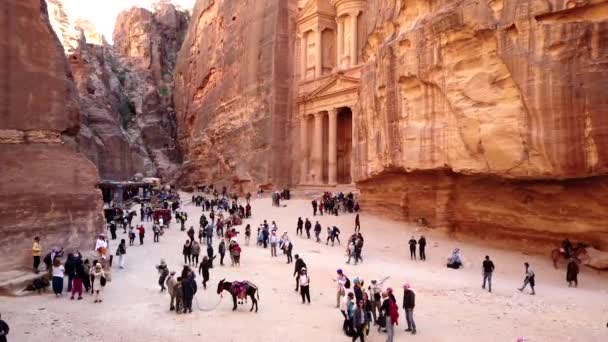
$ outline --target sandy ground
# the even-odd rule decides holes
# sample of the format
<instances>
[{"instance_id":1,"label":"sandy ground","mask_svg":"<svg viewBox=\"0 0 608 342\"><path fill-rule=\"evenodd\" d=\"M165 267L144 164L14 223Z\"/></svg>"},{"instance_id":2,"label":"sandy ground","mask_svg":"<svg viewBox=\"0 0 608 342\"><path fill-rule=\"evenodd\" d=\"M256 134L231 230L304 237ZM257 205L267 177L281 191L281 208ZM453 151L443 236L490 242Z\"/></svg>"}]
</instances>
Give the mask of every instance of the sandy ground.
<instances>
[{"instance_id":1,"label":"sandy ground","mask_svg":"<svg viewBox=\"0 0 608 342\"><path fill-rule=\"evenodd\" d=\"M286 257L270 258L270 251L254 246L244 246L241 268L226 266L212 269L210 287L206 292L200 287L196 297L202 307L211 308L218 302L216 287L219 279L250 280L260 288L260 310L256 315L241 305L236 313L231 311L231 300L227 295L213 311L199 311L194 303L195 313L179 315L169 311L169 296L159 293L155 265L164 257L172 270L182 270L181 247L187 236L174 226L161 237L160 243L153 245L151 230L148 223L145 245L127 248L126 270L119 270L116 262L112 280L106 287L104 304L94 304L90 294L82 301L70 301L68 296L58 299L51 293L20 298L1 298L0 305L1 316L12 326L9 341L170 341L211 338L216 341L348 341L341 331L342 317L335 307L335 291L332 279L337 268L343 268L351 279L357 276L369 280L390 276L385 285L396 288L399 304L402 299L401 285L409 281L417 292L415 318L419 332L415 337L404 332L405 316L402 310L395 341L515 341L518 336L525 336L530 341L608 341L608 282L606 276L586 269L580 275L580 288L567 288L564 266L554 271L548 257L534 257L451 240L439 232L424 231L428 241L426 262L410 262L407 242L412 234L420 235L416 227L362 214L362 232L366 238L364 253L365 262L357 266L345 264L344 245L332 247L294 236L297 216L311 217L312 211L307 200L285 201L286 207L272 208L270 198L253 202L253 218L246 221L255 228L264 219L277 221L279 231L288 230L295 245L294 251L302 256L308 265L311 282L312 305L301 305L299 294L294 293L293 264L286 265ZM491 256L497 267L492 295L481 289L481 260L486 253ZM341 227L343 239L352 231L354 215L314 217L323 224L323 238L327 224ZM536 273L537 296L521 293L516 288L523 282L523 261L529 261ZM461 247L465 261L465 268L458 270L446 269L444 262L453 247ZM193 226L199 221L200 209L188 204L186 208ZM385 341L384 335L372 329L368 341ZM119 231L119 238L127 237ZM216 251L218 241L213 239Z\"/></svg>"}]
</instances>

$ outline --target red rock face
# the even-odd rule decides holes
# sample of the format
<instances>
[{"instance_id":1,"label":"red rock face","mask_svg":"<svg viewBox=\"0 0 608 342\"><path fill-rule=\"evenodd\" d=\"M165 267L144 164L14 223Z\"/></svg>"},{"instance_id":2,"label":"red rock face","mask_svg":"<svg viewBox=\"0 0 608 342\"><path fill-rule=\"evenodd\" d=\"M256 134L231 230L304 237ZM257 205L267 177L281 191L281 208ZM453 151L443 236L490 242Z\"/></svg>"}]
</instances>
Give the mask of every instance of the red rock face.
<instances>
[{"instance_id":1,"label":"red rock face","mask_svg":"<svg viewBox=\"0 0 608 342\"><path fill-rule=\"evenodd\" d=\"M374 211L412 222L423 217L432 227L446 227L455 233L519 243L531 250L535 243L554 243L564 237L587 240L599 247L608 248L608 229L603 223L608 217L606 178L608 171L608 106L604 94L607 88L608 4L599 0L411 0L367 0L359 20L361 86L353 113L351 176L361 191L365 210ZM186 152L181 181L188 184L224 181L234 184L266 184L299 183L298 174L301 152L298 145L299 115L295 95L298 51L295 24L299 8L306 8L307 1L272 1L246 2L199 0L189 32L178 59L175 101L178 118L179 142ZM339 2L318 1L325 8Z\"/></svg>"},{"instance_id":2,"label":"red rock face","mask_svg":"<svg viewBox=\"0 0 608 342\"><path fill-rule=\"evenodd\" d=\"M0 182L0 272L21 268L29 268L31 261L31 244L34 236L40 236L45 254L53 246L62 246L66 248L90 248L91 238L104 229L101 207L101 192L95 188L98 177L95 166L75 150L73 144L79 128L79 113L74 86L62 48L49 23L44 0L6 0L2 6L3 14L0 18L0 35L5 38L0 41L0 49L10 57L0 59L0 76L2 90L0 97L0 159L2 174Z\"/></svg>"},{"instance_id":3,"label":"red rock face","mask_svg":"<svg viewBox=\"0 0 608 342\"><path fill-rule=\"evenodd\" d=\"M410 221L423 217L434 226L445 226L458 233L502 241L512 240L531 249L538 241L553 242L565 237L590 241L599 247L608 248L608 230L604 223L608 210L606 181L608 144L607 105L604 95L608 73L605 42L608 37L608 6L602 1L466 1L410 1L400 7L396 1L368 0L368 43L366 47L359 115L355 124L355 175L367 207L374 210L387 203L391 209L386 212ZM385 200L380 193L383 184L389 184Z\"/></svg>"},{"instance_id":4,"label":"red rock face","mask_svg":"<svg viewBox=\"0 0 608 342\"><path fill-rule=\"evenodd\" d=\"M189 185L217 181L238 185L244 188L253 187L257 184L286 184L289 180L289 164L283 161L289 153L286 123L288 119L290 73L288 26L291 17L288 12L289 1L278 0L246 2L224 0L214 1L197 1L193 14L193 20L179 54L176 72L176 90L174 98L178 124L178 138L184 152L184 166L181 173L181 183Z\"/></svg>"}]
</instances>

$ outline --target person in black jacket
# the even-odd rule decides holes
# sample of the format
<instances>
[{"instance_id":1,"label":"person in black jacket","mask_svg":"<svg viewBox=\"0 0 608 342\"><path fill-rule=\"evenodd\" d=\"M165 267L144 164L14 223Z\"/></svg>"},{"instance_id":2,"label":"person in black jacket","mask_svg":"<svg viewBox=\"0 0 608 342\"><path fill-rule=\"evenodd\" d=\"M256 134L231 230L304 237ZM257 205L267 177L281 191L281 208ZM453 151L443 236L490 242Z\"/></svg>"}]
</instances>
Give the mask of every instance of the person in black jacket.
<instances>
[{"instance_id":1,"label":"person in black jacket","mask_svg":"<svg viewBox=\"0 0 608 342\"><path fill-rule=\"evenodd\" d=\"M317 210L317 202L318 201L314 200L311 202L313 209L313 216L316 216Z\"/></svg>"},{"instance_id":2,"label":"person in black jacket","mask_svg":"<svg viewBox=\"0 0 608 342\"><path fill-rule=\"evenodd\" d=\"M210 267L211 263L209 260L209 258L205 256L200 264L199 269L199 274L202 275L203 279L202 284L203 284L203 288L206 289L206 284L209 280L210 275L209 272Z\"/></svg>"},{"instance_id":3,"label":"person in black jacket","mask_svg":"<svg viewBox=\"0 0 608 342\"><path fill-rule=\"evenodd\" d=\"M304 225L308 240L309 238L310 240L310 231L312 227L312 225L308 218L305 219L305 223Z\"/></svg>"},{"instance_id":4,"label":"person in black jacket","mask_svg":"<svg viewBox=\"0 0 608 342\"><path fill-rule=\"evenodd\" d=\"M302 258L301 259L297 253L294 258L296 259L295 264L293 276L296 276L296 286L295 291L297 292L299 289L299 280L302 268L306 268L306 264Z\"/></svg>"},{"instance_id":5,"label":"person in black jacket","mask_svg":"<svg viewBox=\"0 0 608 342\"><path fill-rule=\"evenodd\" d=\"M482 264L483 274L483 280L482 289L485 289L486 281L487 279L488 283L488 289L490 293L491 291L492 286L491 284L492 276L493 270L494 272L495 267L489 256L486 255L484 260Z\"/></svg>"},{"instance_id":6,"label":"person in black jacket","mask_svg":"<svg viewBox=\"0 0 608 342\"><path fill-rule=\"evenodd\" d=\"M416 249L417 241L413 235L409 241L409 245L411 260L416 260Z\"/></svg>"},{"instance_id":7,"label":"person in black jacket","mask_svg":"<svg viewBox=\"0 0 608 342\"><path fill-rule=\"evenodd\" d=\"M419 251L419 259L423 261L427 260L426 259L425 250L426 244L426 240L424 236L422 235L421 235L418 241Z\"/></svg>"},{"instance_id":8,"label":"person in black jacket","mask_svg":"<svg viewBox=\"0 0 608 342\"><path fill-rule=\"evenodd\" d=\"M302 217L299 217L297 223L296 235L302 236L303 232L303 227L304 223L301 218Z\"/></svg>"},{"instance_id":9,"label":"person in black jacket","mask_svg":"<svg viewBox=\"0 0 608 342\"><path fill-rule=\"evenodd\" d=\"M414 321L413 312L415 305L415 294L408 283L404 285L404 290L403 307L405 311L408 328L404 331L411 332L412 334L416 334L416 326Z\"/></svg>"}]
</instances>

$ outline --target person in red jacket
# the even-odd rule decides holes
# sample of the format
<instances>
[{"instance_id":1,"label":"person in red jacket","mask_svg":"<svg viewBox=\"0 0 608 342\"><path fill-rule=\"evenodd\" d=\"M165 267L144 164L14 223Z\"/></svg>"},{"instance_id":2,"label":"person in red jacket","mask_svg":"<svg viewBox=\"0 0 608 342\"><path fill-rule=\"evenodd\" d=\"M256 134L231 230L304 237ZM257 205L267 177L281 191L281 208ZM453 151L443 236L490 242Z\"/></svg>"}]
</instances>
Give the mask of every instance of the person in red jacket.
<instances>
[{"instance_id":1,"label":"person in red jacket","mask_svg":"<svg viewBox=\"0 0 608 342\"><path fill-rule=\"evenodd\" d=\"M145 234L145 229L143 225L141 225L136 228L138 230L139 234L140 245L143 245L143 242Z\"/></svg>"}]
</instances>

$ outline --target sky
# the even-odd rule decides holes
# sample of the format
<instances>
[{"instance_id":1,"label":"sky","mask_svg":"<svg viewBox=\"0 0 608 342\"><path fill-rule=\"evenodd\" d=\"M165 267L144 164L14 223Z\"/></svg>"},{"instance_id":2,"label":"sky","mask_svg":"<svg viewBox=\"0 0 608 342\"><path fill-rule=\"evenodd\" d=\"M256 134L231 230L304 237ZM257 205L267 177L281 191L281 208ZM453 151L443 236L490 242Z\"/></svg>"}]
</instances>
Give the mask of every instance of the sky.
<instances>
[{"instance_id":1,"label":"sky","mask_svg":"<svg viewBox=\"0 0 608 342\"><path fill-rule=\"evenodd\" d=\"M62 0L65 6L69 16L75 19L80 18L87 19L96 26L98 31L104 35L107 41L111 42L115 21L120 12L133 6L142 7L150 9L154 3L158 2L158 0ZM185 9L192 10L195 0L172 0L171 2Z\"/></svg>"}]
</instances>

